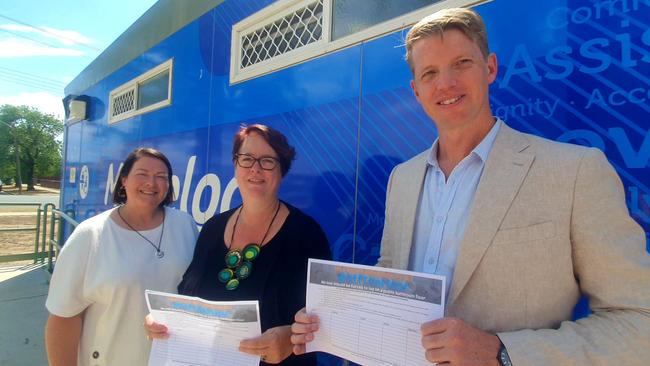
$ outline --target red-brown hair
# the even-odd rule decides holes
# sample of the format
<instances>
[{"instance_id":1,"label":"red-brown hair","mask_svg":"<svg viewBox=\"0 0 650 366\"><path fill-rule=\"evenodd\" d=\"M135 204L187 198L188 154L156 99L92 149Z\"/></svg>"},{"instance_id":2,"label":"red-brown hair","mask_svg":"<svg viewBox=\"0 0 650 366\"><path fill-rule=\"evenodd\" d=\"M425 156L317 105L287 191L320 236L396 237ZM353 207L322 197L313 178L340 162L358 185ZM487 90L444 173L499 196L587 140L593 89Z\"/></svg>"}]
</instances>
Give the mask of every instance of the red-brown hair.
<instances>
[{"instance_id":1,"label":"red-brown hair","mask_svg":"<svg viewBox=\"0 0 650 366\"><path fill-rule=\"evenodd\" d=\"M233 141L232 154L234 162L239 151L246 137L252 133L258 133L271 147L277 155L280 165L283 178L289 170L296 154L295 149L288 142L287 138L280 132L268 126L261 124L254 124L248 126L242 125L235 135Z\"/></svg>"}]
</instances>

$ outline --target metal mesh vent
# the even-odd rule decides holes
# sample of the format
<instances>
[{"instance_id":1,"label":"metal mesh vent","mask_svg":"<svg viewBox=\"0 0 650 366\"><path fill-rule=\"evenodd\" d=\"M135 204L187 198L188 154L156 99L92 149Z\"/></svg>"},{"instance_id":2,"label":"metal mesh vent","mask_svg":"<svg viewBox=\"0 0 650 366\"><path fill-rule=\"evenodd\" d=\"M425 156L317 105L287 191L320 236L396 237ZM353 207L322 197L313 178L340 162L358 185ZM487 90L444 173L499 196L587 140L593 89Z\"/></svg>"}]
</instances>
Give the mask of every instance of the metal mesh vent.
<instances>
[{"instance_id":1,"label":"metal mesh vent","mask_svg":"<svg viewBox=\"0 0 650 366\"><path fill-rule=\"evenodd\" d=\"M113 106L112 111L111 117L115 117L135 110L136 109L135 100L135 88L133 88L113 97L112 106Z\"/></svg>"},{"instance_id":2,"label":"metal mesh vent","mask_svg":"<svg viewBox=\"0 0 650 366\"><path fill-rule=\"evenodd\" d=\"M323 0L319 0L313 2L306 6L297 10L274 22L247 34L242 37L241 61L240 68L242 69L258 63L318 41L322 39L323 21Z\"/></svg>"}]
</instances>

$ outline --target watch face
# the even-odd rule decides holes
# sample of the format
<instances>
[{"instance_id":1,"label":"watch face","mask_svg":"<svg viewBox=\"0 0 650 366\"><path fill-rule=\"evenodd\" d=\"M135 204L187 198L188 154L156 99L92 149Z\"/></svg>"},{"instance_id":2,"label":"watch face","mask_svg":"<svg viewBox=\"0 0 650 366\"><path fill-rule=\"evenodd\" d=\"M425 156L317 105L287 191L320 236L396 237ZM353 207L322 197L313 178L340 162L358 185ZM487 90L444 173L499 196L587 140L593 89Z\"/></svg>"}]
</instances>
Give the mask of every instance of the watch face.
<instances>
[{"instance_id":1,"label":"watch face","mask_svg":"<svg viewBox=\"0 0 650 366\"><path fill-rule=\"evenodd\" d=\"M499 351L499 360L502 366L512 366L512 364L509 356L505 347L503 346L502 345Z\"/></svg>"}]
</instances>

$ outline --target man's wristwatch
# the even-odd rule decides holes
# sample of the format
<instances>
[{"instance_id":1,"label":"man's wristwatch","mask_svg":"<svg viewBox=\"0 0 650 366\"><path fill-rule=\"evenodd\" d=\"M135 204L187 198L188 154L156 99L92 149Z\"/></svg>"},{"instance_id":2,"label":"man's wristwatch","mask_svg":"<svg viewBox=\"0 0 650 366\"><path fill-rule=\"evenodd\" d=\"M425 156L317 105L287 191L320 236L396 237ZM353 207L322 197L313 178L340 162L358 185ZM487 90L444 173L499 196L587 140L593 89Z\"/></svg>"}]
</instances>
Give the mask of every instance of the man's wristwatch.
<instances>
[{"instance_id":1,"label":"man's wristwatch","mask_svg":"<svg viewBox=\"0 0 650 366\"><path fill-rule=\"evenodd\" d=\"M512 363L508 353L507 350L502 342L501 341L499 350L497 354L497 360L501 366L512 366Z\"/></svg>"}]
</instances>

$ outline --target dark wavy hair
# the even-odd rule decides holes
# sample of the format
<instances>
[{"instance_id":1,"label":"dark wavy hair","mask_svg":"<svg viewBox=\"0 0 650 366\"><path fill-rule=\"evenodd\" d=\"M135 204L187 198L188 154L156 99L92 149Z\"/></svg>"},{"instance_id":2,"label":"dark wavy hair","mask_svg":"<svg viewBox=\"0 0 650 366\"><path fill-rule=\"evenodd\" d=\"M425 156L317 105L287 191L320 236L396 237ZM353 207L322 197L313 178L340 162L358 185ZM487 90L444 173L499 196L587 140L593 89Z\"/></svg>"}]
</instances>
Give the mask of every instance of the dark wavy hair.
<instances>
[{"instance_id":1,"label":"dark wavy hair","mask_svg":"<svg viewBox=\"0 0 650 366\"><path fill-rule=\"evenodd\" d=\"M295 158L296 152L294 148L288 142L287 138L280 132L268 126L261 124L253 124L248 126L242 125L235 135L233 142L232 153L233 163L235 162L238 152L246 137L252 133L257 133L268 143L278 156L278 160L281 168L282 177L284 177L291 168L292 162Z\"/></svg>"},{"instance_id":2,"label":"dark wavy hair","mask_svg":"<svg viewBox=\"0 0 650 366\"><path fill-rule=\"evenodd\" d=\"M170 163L166 156L156 149L148 147L140 147L132 151L125 159L119 173L113 194L113 203L118 204L122 204L126 203L127 199L126 195L121 193L123 189L122 179L128 176L132 169L136 161L143 157L149 157L157 159L161 161L166 165L168 172L168 191L164 200L160 203L159 207L165 206L171 204L173 201L172 168Z\"/></svg>"}]
</instances>

